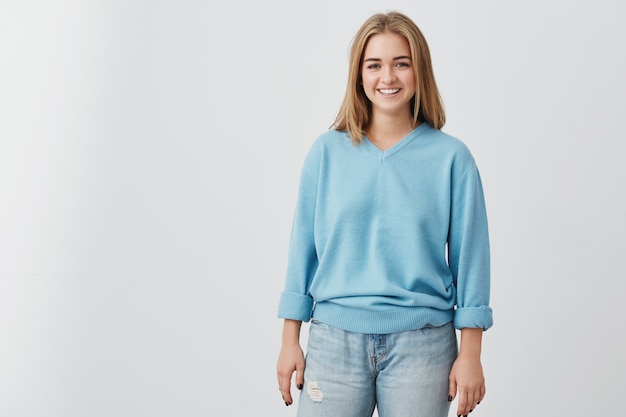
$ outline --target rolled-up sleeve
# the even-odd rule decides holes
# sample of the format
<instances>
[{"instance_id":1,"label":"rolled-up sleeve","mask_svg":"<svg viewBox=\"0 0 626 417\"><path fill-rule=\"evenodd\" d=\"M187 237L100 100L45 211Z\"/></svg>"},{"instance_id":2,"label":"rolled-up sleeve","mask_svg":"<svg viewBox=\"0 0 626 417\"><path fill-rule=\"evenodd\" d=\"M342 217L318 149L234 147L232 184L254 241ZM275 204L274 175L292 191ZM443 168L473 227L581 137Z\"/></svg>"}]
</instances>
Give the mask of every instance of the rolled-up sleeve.
<instances>
[{"instance_id":1,"label":"rolled-up sleeve","mask_svg":"<svg viewBox=\"0 0 626 417\"><path fill-rule=\"evenodd\" d=\"M459 182L453 192L449 235L448 239L449 263L456 288L456 309L454 319L454 328L481 328L485 331L493 325L493 313L489 305L490 293L490 248L487 215L482 184L479 172L476 166L472 165Z\"/></svg>"},{"instance_id":2,"label":"rolled-up sleeve","mask_svg":"<svg viewBox=\"0 0 626 417\"><path fill-rule=\"evenodd\" d=\"M315 240L314 229L317 191L317 179L315 172L318 166L316 155L312 149L307 156L301 174L296 207L293 220L290 241L286 276L284 290L281 295L278 307L278 317L282 318L305 321L310 321L314 303L309 291L311 283L318 266L318 258L315 246Z\"/></svg>"}]
</instances>

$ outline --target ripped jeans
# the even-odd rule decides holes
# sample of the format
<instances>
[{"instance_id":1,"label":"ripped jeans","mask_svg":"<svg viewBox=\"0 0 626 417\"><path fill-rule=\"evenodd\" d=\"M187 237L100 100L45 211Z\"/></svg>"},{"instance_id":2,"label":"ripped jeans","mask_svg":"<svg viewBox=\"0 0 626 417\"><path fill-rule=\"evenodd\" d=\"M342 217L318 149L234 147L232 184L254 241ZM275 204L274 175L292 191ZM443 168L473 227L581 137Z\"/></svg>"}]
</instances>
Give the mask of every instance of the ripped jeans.
<instances>
[{"instance_id":1,"label":"ripped jeans","mask_svg":"<svg viewBox=\"0 0 626 417\"><path fill-rule=\"evenodd\" d=\"M310 326L306 357L305 382L298 403L298 417L371 417L376 407L379 417L447 417L450 404L448 400L448 377L458 351L456 333L451 323L438 327L428 327L418 330L382 335L347 332L312 319Z\"/></svg>"}]
</instances>

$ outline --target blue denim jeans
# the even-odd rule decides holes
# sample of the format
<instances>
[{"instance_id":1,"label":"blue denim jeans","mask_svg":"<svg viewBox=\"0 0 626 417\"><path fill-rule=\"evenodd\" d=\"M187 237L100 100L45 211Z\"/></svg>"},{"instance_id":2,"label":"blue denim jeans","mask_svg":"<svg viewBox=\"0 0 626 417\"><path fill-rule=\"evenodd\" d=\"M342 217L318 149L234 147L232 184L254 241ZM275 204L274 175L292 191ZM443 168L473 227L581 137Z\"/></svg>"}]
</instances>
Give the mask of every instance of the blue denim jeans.
<instances>
[{"instance_id":1,"label":"blue denim jeans","mask_svg":"<svg viewBox=\"0 0 626 417\"><path fill-rule=\"evenodd\" d=\"M447 417L450 404L447 400L449 372L458 352L456 334L451 322L439 327L426 327L422 329L383 335L346 332L313 319L310 326L306 357L305 382L298 403L298 417L371 417L376 407L380 417Z\"/></svg>"}]
</instances>

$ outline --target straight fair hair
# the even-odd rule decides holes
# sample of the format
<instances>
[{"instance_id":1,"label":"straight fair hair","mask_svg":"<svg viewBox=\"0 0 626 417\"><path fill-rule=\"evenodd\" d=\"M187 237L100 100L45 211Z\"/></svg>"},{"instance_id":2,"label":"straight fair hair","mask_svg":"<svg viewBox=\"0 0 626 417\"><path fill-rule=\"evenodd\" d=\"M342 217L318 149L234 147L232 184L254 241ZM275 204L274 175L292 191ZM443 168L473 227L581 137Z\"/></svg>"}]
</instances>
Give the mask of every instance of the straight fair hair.
<instances>
[{"instance_id":1,"label":"straight fair hair","mask_svg":"<svg viewBox=\"0 0 626 417\"><path fill-rule=\"evenodd\" d=\"M411 111L414 126L419 122L426 122L436 129L441 129L445 123L445 114L442 101L434 77L429 48L425 38L417 26L410 18L399 12L378 13L369 18L361 27L353 39L350 51L348 81L343 102L331 127L339 131L346 131L350 136L354 144L361 143L364 133L368 128L371 112L371 104L362 87L361 80L362 63L364 51L368 41L374 35L388 32L392 32L402 36L407 39L410 49L413 70L416 81L416 92L411 107Z\"/></svg>"}]
</instances>

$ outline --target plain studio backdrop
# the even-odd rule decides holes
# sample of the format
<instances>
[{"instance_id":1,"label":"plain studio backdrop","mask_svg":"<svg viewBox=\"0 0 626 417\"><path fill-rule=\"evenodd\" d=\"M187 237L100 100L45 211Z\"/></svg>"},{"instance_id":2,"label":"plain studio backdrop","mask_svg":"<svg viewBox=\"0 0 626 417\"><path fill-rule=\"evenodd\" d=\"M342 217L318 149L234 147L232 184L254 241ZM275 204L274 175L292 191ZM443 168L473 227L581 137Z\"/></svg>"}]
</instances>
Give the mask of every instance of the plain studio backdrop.
<instances>
[{"instance_id":1,"label":"plain studio backdrop","mask_svg":"<svg viewBox=\"0 0 626 417\"><path fill-rule=\"evenodd\" d=\"M360 24L374 12L397 10L412 16L426 36L449 120L443 130L462 139L471 148L483 176L491 228L493 328L485 334L483 360L489 394L473 416L604 416L620 414L626 346L619 318L623 312L625 215L624 118L626 88L625 27L621 1L386 1L233 1L5 1L0 2L0 417L209 416L295 416L295 407L285 407L277 388L275 372L282 323L275 314L286 266L287 249L301 163L312 141L330 126L344 94L349 44Z\"/></svg>"}]
</instances>

